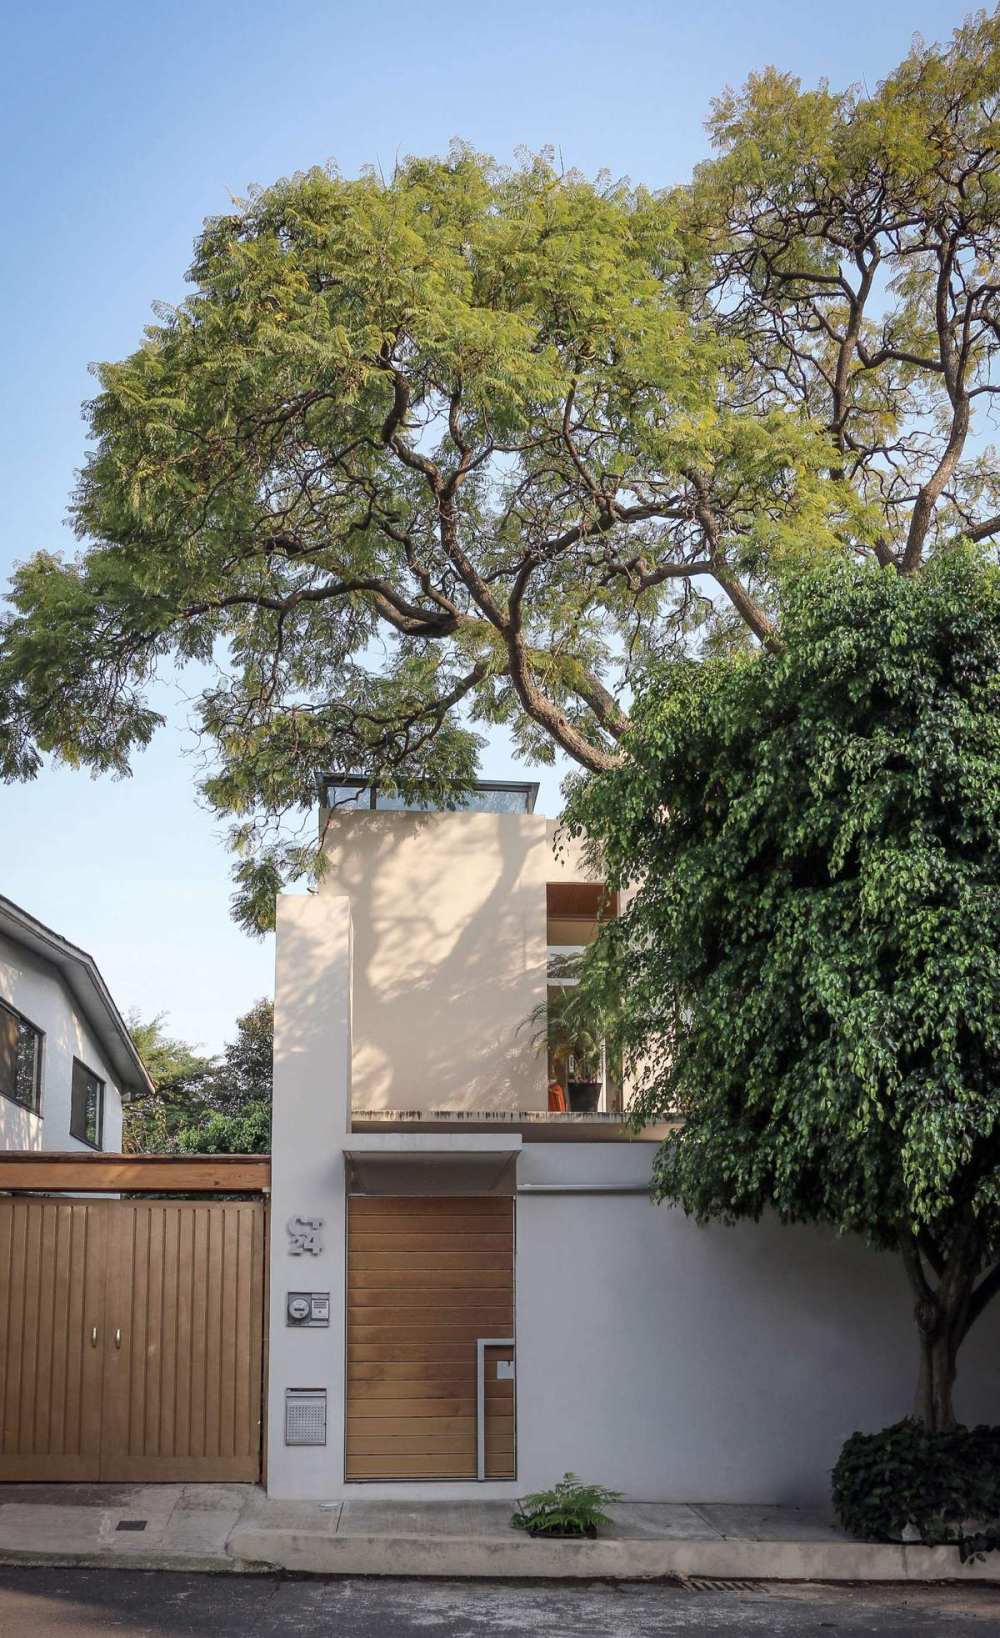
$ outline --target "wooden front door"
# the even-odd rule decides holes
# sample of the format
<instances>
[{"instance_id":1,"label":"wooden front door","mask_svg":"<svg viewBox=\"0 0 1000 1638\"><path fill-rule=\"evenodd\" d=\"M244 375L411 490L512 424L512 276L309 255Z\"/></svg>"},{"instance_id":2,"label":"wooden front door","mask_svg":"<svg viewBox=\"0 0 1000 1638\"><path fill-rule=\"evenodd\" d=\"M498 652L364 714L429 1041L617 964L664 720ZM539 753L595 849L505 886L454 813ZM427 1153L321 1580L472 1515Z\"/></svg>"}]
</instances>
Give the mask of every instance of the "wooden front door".
<instances>
[{"instance_id":1,"label":"wooden front door","mask_svg":"<svg viewBox=\"0 0 1000 1638\"><path fill-rule=\"evenodd\" d=\"M358 1197L348 1201L348 1326L346 1475L349 1480L403 1479L476 1479L478 1466L477 1365L480 1340L514 1336L514 1203L510 1197ZM509 1349L487 1350L485 1433L489 1476L514 1476L514 1387L512 1379L495 1392L496 1359L513 1357Z\"/></svg>"},{"instance_id":2,"label":"wooden front door","mask_svg":"<svg viewBox=\"0 0 1000 1638\"><path fill-rule=\"evenodd\" d=\"M0 1200L0 1325L7 1319L0 1345L0 1479L255 1480L259 1474L260 1446L264 1238L263 1205L259 1202L94 1201L12 1198Z\"/></svg>"}]
</instances>

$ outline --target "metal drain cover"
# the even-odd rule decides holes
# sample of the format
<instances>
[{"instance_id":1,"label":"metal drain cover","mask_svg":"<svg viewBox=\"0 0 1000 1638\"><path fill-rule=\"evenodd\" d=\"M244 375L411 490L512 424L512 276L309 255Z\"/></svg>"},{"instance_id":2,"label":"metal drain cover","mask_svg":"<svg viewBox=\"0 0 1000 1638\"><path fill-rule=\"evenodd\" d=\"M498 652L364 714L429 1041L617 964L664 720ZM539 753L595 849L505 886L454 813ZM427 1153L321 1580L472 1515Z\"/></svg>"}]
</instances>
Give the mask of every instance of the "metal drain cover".
<instances>
[{"instance_id":1,"label":"metal drain cover","mask_svg":"<svg viewBox=\"0 0 1000 1638\"><path fill-rule=\"evenodd\" d=\"M740 1578L723 1578L690 1576L685 1578L684 1585L692 1590L699 1591L743 1591L754 1592L762 1590L762 1582Z\"/></svg>"},{"instance_id":2,"label":"metal drain cover","mask_svg":"<svg viewBox=\"0 0 1000 1638\"><path fill-rule=\"evenodd\" d=\"M118 1522L116 1527L117 1531L144 1531L147 1524L147 1520L127 1519Z\"/></svg>"}]
</instances>

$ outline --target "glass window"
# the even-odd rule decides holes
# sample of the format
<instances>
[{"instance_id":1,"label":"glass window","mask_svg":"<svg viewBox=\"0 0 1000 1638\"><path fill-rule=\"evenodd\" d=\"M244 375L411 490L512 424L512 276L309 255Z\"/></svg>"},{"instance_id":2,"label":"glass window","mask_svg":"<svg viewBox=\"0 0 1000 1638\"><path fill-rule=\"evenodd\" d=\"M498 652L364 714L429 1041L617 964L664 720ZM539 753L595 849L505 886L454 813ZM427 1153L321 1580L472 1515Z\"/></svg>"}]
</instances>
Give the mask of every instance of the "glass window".
<instances>
[{"instance_id":1,"label":"glass window","mask_svg":"<svg viewBox=\"0 0 1000 1638\"><path fill-rule=\"evenodd\" d=\"M355 783L331 784L327 787L327 805L338 810L343 809L369 808L371 804L371 788L360 781Z\"/></svg>"},{"instance_id":2,"label":"glass window","mask_svg":"<svg viewBox=\"0 0 1000 1638\"><path fill-rule=\"evenodd\" d=\"M70 1132L71 1136L95 1148L100 1148L102 1143L104 1088L104 1082L78 1060L74 1058L73 1069Z\"/></svg>"},{"instance_id":3,"label":"glass window","mask_svg":"<svg viewBox=\"0 0 1000 1638\"><path fill-rule=\"evenodd\" d=\"M36 1113L40 1106L42 1032L28 1020L0 1002L0 1093Z\"/></svg>"},{"instance_id":4,"label":"glass window","mask_svg":"<svg viewBox=\"0 0 1000 1638\"><path fill-rule=\"evenodd\" d=\"M533 811L538 787L534 782L481 782L452 804L437 798L415 796L405 797L379 788L361 777L344 776L337 780L331 780L326 787L326 805L337 811L353 811L373 808L380 811L395 812L471 811L499 813L529 813Z\"/></svg>"}]
</instances>

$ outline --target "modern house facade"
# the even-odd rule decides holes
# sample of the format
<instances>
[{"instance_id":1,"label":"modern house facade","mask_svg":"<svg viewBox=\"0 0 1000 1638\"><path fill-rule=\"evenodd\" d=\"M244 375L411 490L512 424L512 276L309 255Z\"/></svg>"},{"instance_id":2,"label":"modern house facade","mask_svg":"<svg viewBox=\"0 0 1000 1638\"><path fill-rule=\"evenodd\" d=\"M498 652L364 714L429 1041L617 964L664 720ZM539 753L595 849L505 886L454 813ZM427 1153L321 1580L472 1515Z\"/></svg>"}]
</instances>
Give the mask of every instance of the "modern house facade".
<instances>
[{"instance_id":1,"label":"modern house facade","mask_svg":"<svg viewBox=\"0 0 1000 1638\"><path fill-rule=\"evenodd\" d=\"M555 826L534 812L533 786L485 785L461 812L407 811L357 780L329 782L321 823L328 864L316 893L278 901L266 1484L279 1497L512 1498L572 1470L641 1499L814 1501L828 1496L829 1470L845 1437L858 1427L878 1428L907 1412L915 1365L909 1295L896 1260L814 1229L700 1227L648 1197L659 1131L627 1136L620 1113L629 1096L605 1059L587 1110L562 1107L574 1068L541 1047L524 1023L565 981L565 962L617 908ZM964 1350L959 1411L971 1422L1000 1416L1000 1323L991 1315Z\"/></svg>"},{"instance_id":2,"label":"modern house facade","mask_svg":"<svg viewBox=\"0 0 1000 1638\"><path fill-rule=\"evenodd\" d=\"M150 1082L124 1022L92 958L11 901L0 896L0 1151L118 1151L121 1147L123 1099L151 1090Z\"/></svg>"}]
</instances>

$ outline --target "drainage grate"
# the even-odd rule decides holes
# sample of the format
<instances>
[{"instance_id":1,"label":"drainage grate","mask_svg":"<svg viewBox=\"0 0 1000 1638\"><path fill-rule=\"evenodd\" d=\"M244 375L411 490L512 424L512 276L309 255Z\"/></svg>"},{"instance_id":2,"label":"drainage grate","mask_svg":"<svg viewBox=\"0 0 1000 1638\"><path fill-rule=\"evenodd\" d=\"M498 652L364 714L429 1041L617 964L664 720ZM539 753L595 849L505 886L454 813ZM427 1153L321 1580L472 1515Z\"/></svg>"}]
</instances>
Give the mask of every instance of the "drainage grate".
<instances>
[{"instance_id":1,"label":"drainage grate","mask_svg":"<svg viewBox=\"0 0 1000 1638\"><path fill-rule=\"evenodd\" d=\"M762 1590L762 1582L740 1578L723 1578L690 1576L685 1578L684 1585L691 1590L700 1591L743 1591L754 1592Z\"/></svg>"},{"instance_id":2,"label":"drainage grate","mask_svg":"<svg viewBox=\"0 0 1000 1638\"><path fill-rule=\"evenodd\" d=\"M147 1520L128 1519L118 1521L116 1528L119 1531L144 1531L147 1524Z\"/></svg>"}]
</instances>

